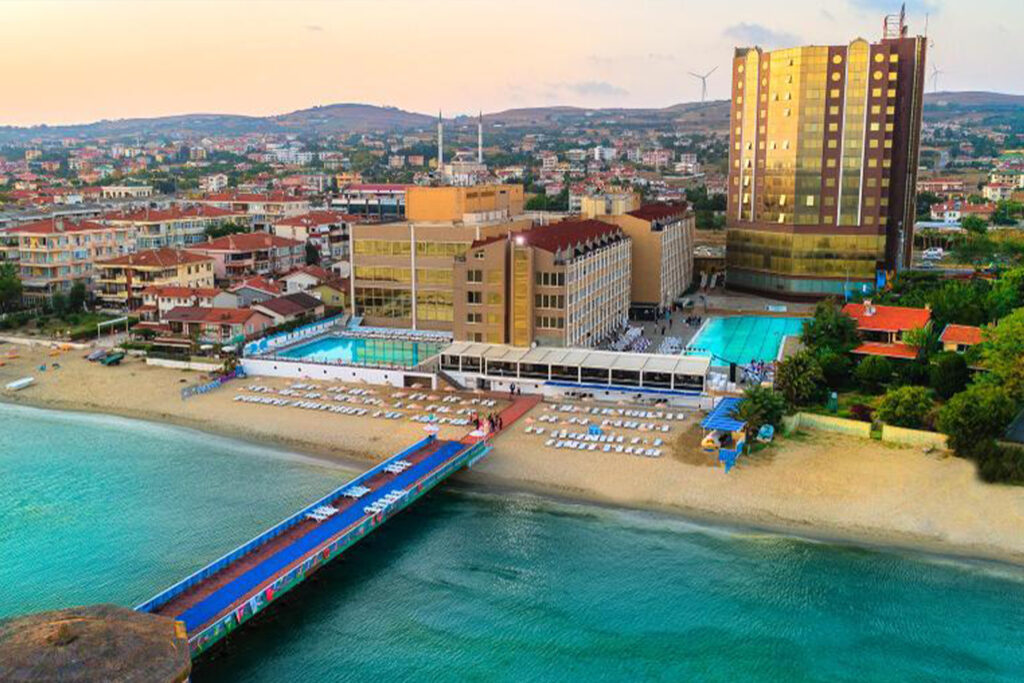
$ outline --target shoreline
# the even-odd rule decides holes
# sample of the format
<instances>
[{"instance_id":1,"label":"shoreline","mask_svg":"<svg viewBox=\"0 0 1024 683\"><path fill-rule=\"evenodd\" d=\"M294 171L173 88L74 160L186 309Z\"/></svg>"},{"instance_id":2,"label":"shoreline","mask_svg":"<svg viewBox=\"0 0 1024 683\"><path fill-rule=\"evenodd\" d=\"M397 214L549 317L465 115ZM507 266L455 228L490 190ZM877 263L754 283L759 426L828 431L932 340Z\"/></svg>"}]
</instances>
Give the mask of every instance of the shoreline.
<instances>
[{"instance_id":1,"label":"shoreline","mask_svg":"<svg viewBox=\"0 0 1024 683\"><path fill-rule=\"evenodd\" d=\"M822 524L820 520L796 520L769 514L740 515L677 503L667 504L653 500L625 503L581 487L570 487L526 479L512 479L477 469L462 471L446 484L455 491L491 495L526 495L559 503L590 506L625 512L652 512L702 527L720 528L737 533L765 534L807 542L821 543L878 552L902 552L934 559L990 564L1017 569L1024 569L1024 554L987 544L956 544L934 537L878 528ZM185 429L216 437L231 439L253 446L288 452L303 459L304 464L340 469L357 473L376 460L356 450L329 447L315 440L307 440L279 434L272 438L245 429L148 409L118 409L63 400L45 399L12 400L10 395L0 397L0 404L96 416L116 417ZM495 446L515 435L506 433L495 439Z\"/></svg>"}]
</instances>

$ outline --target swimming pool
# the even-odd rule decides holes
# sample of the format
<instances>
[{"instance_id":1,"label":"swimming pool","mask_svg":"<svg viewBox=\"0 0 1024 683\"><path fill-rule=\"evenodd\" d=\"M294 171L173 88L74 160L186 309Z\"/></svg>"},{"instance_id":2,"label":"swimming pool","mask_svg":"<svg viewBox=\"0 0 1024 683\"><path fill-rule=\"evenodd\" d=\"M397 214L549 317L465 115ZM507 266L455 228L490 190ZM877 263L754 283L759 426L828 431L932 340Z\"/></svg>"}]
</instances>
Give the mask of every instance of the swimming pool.
<instances>
[{"instance_id":1,"label":"swimming pool","mask_svg":"<svg viewBox=\"0 0 1024 683\"><path fill-rule=\"evenodd\" d=\"M784 336L800 335L804 319L754 316L711 317L689 344L686 354L712 356L712 365L721 365L733 362L746 365L752 361L775 361Z\"/></svg>"},{"instance_id":2,"label":"swimming pool","mask_svg":"<svg viewBox=\"0 0 1024 683\"><path fill-rule=\"evenodd\" d=\"M279 357L319 363L398 367L414 367L433 356L438 354L445 345L441 343L392 339L363 338L332 335L301 344L278 352Z\"/></svg>"}]
</instances>

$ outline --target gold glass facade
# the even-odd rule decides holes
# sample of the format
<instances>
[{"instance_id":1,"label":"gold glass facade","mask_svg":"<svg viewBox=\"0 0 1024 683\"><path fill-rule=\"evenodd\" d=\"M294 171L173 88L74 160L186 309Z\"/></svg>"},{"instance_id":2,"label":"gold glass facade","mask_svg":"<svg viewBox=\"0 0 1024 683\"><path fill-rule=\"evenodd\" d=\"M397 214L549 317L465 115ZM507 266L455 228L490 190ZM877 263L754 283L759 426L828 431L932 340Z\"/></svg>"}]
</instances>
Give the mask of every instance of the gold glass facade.
<instances>
[{"instance_id":1,"label":"gold glass facade","mask_svg":"<svg viewBox=\"0 0 1024 683\"><path fill-rule=\"evenodd\" d=\"M727 284L741 288L808 296L842 293L847 283L857 289L874 287L879 271L897 269L909 264L908 236L913 235L914 186L920 130L924 38L899 37L871 43L859 38L847 45L798 47L767 52L757 48L738 48L733 61L727 224Z\"/></svg>"}]
</instances>

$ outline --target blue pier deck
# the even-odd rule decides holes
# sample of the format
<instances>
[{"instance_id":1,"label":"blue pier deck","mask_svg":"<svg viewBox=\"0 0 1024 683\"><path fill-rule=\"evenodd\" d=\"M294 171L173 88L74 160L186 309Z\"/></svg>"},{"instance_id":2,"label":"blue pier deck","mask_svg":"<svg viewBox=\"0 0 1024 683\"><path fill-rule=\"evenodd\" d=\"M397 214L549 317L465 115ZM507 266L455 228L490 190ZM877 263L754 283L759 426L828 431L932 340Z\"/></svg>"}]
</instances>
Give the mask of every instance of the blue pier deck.
<instances>
[{"instance_id":1,"label":"blue pier deck","mask_svg":"<svg viewBox=\"0 0 1024 683\"><path fill-rule=\"evenodd\" d=\"M173 617L184 623L194 658L331 560L452 474L483 456L490 448L486 442L441 441L431 436L383 462L228 554L140 605L135 609ZM380 513L366 512L365 508L399 489L407 493ZM322 505L330 505L339 511L321 522L308 519L305 514ZM356 500L342 493L354 486L363 486L371 490ZM388 473L385 468L399 460L406 460L411 466L399 473Z\"/></svg>"}]
</instances>

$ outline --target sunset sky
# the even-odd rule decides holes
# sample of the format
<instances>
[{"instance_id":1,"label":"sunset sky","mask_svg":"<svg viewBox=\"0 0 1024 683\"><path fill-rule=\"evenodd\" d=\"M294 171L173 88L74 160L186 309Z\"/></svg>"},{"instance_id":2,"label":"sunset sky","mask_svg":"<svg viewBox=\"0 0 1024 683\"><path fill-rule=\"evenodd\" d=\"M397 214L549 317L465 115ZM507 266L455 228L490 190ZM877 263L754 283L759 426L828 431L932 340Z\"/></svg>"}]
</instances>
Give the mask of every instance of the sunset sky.
<instances>
[{"instance_id":1,"label":"sunset sky","mask_svg":"<svg viewBox=\"0 0 1024 683\"><path fill-rule=\"evenodd\" d=\"M723 98L728 90L727 66L734 46L756 44L771 48L804 43L844 43L857 36L878 39L883 14L898 10L899 3L876 0L727 0L716 3L692 0L468 0L174 1L0 0L1 124L75 123L100 119L205 112L264 115L337 102L363 102L425 112L463 113L550 104L594 106L662 106L700 98L699 83L686 73L719 67L709 80L709 98ZM931 61L940 67L939 89L1024 92L1019 26L1024 25L1024 4L1017 0L931 0L907 3L912 33L924 32L925 11L930 13Z\"/></svg>"}]
</instances>

